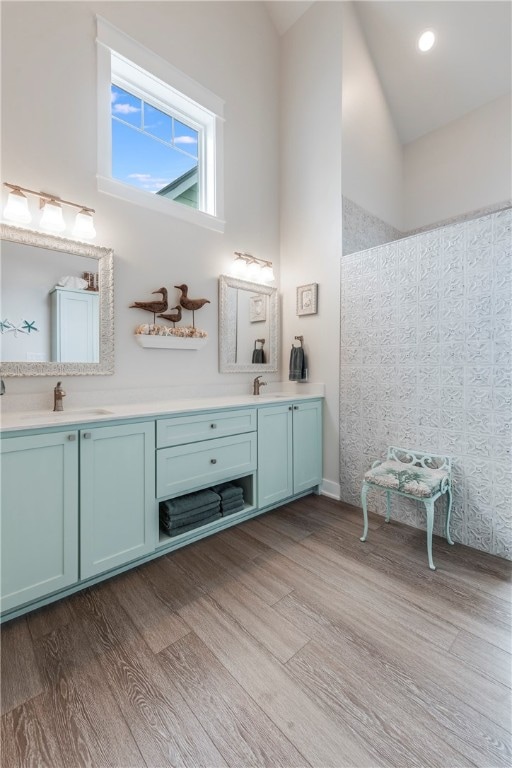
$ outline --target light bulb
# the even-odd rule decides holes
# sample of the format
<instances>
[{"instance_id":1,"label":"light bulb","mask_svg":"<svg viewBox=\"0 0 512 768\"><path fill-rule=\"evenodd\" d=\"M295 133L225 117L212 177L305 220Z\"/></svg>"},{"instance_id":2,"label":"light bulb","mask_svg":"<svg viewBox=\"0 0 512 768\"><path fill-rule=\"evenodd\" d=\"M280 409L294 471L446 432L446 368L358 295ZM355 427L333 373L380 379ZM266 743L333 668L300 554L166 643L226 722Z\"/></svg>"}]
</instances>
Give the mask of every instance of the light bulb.
<instances>
[{"instance_id":1,"label":"light bulb","mask_svg":"<svg viewBox=\"0 0 512 768\"><path fill-rule=\"evenodd\" d=\"M96 231L94 225L94 221L92 213L85 209L83 209L77 214L73 231L73 235L78 238L87 239L93 239L96 235Z\"/></svg>"},{"instance_id":2,"label":"light bulb","mask_svg":"<svg viewBox=\"0 0 512 768\"><path fill-rule=\"evenodd\" d=\"M418 40L418 47L421 52L428 52L432 48L434 44L436 39L435 34L432 30L425 30L420 36Z\"/></svg>"},{"instance_id":3,"label":"light bulb","mask_svg":"<svg viewBox=\"0 0 512 768\"><path fill-rule=\"evenodd\" d=\"M245 275L247 267L246 262L241 256L237 256L233 263L232 268L232 273L234 276L241 277Z\"/></svg>"},{"instance_id":4,"label":"light bulb","mask_svg":"<svg viewBox=\"0 0 512 768\"><path fill-rule=\"evenodd\" d=\"M264 282L268 283L273 282L275 278L272 265L271 263L267 263L266 265L262 267L261 274L261 278Z\"/></svg>"},{"instance_id":5,"label":"light bulb","mask_svg":"<svg viewBox=\"0 0 512 768\"><path fill-rule=\"evenodd\" d=\"M7 202L3 214L4 218L15 223L28 224L31 220L32 217L29 210L28 201L27 197L18 189L12 189L9 193Z\"/></svg>"},{"instance_id":6,"label":"light bulb","mask_svg":"<svg viewBox=\"0 0 512 768\"><path fill-rule=\"evenodd\" d=\"M250 280L259 281L261 280L261 268L257 261L253 261L248 264L247 271L248 277Z\"/></svg>"},{"instance_id":7,"label":"light bulb","mask_svg":"<svg viewBox=\"0 0 512 768\"><path fill-rule=\"evenodd\" d=\"M45 203L43 210L43 213L41 218L40 225L43 229L54 232L60 232L64 230L66 226L64 221L62 207L56 200L50 200Z\"/></svg>"}]
</instances>

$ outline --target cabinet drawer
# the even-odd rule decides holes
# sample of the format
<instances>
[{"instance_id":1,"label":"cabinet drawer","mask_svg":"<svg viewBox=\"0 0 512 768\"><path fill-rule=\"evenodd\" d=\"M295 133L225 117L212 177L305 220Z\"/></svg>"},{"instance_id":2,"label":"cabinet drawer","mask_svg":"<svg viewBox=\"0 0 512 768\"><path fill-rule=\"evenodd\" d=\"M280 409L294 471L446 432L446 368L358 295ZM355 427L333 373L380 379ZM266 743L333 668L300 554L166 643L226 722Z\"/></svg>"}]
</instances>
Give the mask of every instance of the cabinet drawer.
<instances>
[{"instance_id":1,"label":"cabinet drawer","mask_svg":"<svg viewBox=\"0 0 512 768\"><path fill-rule=\"evenodd\" d=\"M236 411L218 411L205 414L164 419L157 421L157 448L161 448L219 438L229 435L235 435L255 431L257 421L256 408Z\"/></svg>"},{"instance_id":2,"label":"cabinet drawer","mask_svg":"<svg viewBox=\"0 0 512 768\"><path fill-rule=\"evenodd\" d=\"M255 434L250 433L241 435L199 442L177 447L160 449L157 454L156 494L159 499L195 490L238 475L242 475L255 470L257 461L256 456L257 443Z\"/></svg>"}]
</instances>

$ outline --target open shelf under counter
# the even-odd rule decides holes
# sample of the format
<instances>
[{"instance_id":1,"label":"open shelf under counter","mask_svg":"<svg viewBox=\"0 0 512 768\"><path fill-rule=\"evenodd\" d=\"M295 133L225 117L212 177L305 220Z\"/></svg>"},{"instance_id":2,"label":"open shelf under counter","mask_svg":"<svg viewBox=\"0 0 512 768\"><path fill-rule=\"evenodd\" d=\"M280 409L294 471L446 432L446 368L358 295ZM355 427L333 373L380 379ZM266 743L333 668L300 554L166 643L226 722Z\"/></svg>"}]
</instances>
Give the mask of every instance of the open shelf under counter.
<instances>
[{"instance_id":1,"label":"open shelf under counter","mask_svg":"<svg viewBox=\"0 0 512 768\"><path fill-rule=\"evenodd\" d=\"M245 503L243 509L230 515L225 515L218 519L204 525L198 525L197 527L175 536L170 536L161 530L159 532L159 540L157 545L157 549L168 547L174 544L180 546L184 543L201 538L205 535L209 535L217 530L221 530L239 521L254 512L256 508L253 504Z\"/></svg>"}]
</instances>

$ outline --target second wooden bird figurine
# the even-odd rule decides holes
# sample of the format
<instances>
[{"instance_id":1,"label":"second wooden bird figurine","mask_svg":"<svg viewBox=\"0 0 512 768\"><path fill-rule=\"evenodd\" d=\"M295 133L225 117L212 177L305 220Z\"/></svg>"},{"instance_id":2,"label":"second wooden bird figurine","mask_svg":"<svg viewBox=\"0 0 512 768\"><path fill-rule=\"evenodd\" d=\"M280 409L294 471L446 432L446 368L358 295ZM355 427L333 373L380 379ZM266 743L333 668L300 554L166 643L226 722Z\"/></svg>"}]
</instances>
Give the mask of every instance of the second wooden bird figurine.
<instances>
[{"instance_id":1,"label":"second wooden bird figurine","mask_svg":"<svg viewBox=\"0 0 512 768\"><path fill-rule=\"evenodd\" d=\"M158 317L168 320L172 322L174 327L177 321L178 323L182 318L181 306L179 305L170 309L177 310L176 313L159 314Z\"/></svg>"},{"instance_id":2,"label":"second wooden bird figurine","mask_svg":"<svg viewBox=\"0 0 512 768\"><path fill-rule=\"evenodd\" d=\"M166 287L161 287L161 288L152 292L154 294L162 293L162 300L157 300L145 302L134 302L129 308L139 308L153 313L154 317L153 323L155 323L157 313L161 313L166 311L168 307L168 293Z\"/></svg>"},{"instance_id":3,"label":"second wooden bird figurine","mask_svg":"<svg viewBox=\"0 0 512 768\"><path fill-rule=\"evenodd\" d=\"M181 306L186 309L192 311L193 315L193 327L195 327L195 320L194 315L195 311L201 308L206 304L211 302L207 299L203 298L197 299L190 299L188 296L188 286L184 284L173 286L178 289L182 292L180 300Z\"/></svg>"}]
</instances>

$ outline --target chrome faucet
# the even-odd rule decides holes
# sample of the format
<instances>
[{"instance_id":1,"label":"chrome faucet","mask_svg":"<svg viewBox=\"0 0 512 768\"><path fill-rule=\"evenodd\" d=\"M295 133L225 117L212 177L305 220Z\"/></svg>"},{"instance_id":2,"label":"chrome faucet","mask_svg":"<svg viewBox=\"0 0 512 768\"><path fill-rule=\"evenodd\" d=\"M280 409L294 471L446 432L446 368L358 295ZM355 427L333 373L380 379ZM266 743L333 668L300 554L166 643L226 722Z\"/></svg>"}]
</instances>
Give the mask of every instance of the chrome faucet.
<instances>
[{"instance_id":1,"label":"chrome faucet","mask_svg":"<svg viewBox=\"0 0 512 768\"><path fill-rule=\"evenodd\" d=\"M260 389L261 387L266 385L266 382L262 381L260 381L261 377L261 375L255 377L253 381L253 395L259 395L260 393Z\"/></svg>"},{"instance_id":2,"label":"chrome faucet","mask_svg":"<svg viewBox=\"0 0 512 768\"><path fill-rule=\"evenodd\" d=\"M53 411L63 411L63 398L66 394L62 387L62 382L59 381L54 389L54 406Z\"/></svg>"}]
</instances>

